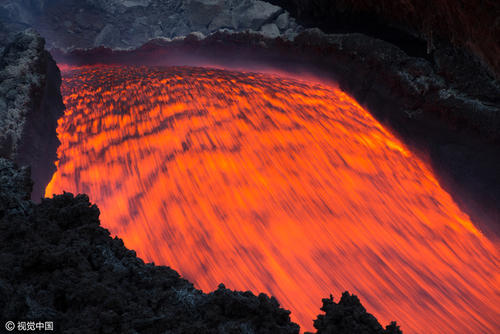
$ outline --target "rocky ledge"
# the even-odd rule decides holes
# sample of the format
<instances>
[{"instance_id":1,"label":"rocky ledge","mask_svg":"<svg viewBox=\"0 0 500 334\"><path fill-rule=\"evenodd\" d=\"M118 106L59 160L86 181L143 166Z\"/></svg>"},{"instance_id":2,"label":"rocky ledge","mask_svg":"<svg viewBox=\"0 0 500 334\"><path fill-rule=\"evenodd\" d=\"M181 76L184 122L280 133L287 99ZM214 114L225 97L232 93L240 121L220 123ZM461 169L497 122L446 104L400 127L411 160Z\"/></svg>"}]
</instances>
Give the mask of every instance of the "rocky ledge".
<instances>
[{"instance_id":1,"label":"rocky ledge","mask_svg":"<svg viewBox=\"0 0 500 334\"><path fill-rule=\"evenodd\" d=\"M137 257L135 252L126 248L121 239L111 237L108 231L100 226L98 208L90 203L86 195L74 196L68 193L44 199L38 205L30 201L31 182L28 168L16 168L13 162L0 158L0 320L4 321L53 321L56 332L73 333L299 333L299 326L290 321L290 312L281 308L277 300L264 294L256 296L251 292L230 291L221 284L217 290L207 294L197 289L169 267L147 264ZM337 304L331 297L323 300L323 313L314 323L317 333L350 333L397 334L401 332L396 324L392 323L384 329L373 316L367 313L357 297L344 293Z\"/></svg>"},{"instance_id":2,"label":"rocky ledge","mask_svg":"<svg viewBox=\"0 0 500 334\"><path fill-rule=\"evenodd\" d=\"M451 44L457 49L464 49L476 57L483 65L500 79L500 41L498 37L500 33L500 2L493 0L486 0L479 2L472 0L464 0L459 3L455 0L435 0L430 3L426 0L381 0L377 1L355 0L267 0L269 2L282 7L290 12L297 21L307 27L317 27L326 32L361 32L399 45L409 52L426 54L432 59L432 54Z\"/></svg>"},{"instance_id":3,"label":"rocky ledge","mask_svg":"<svg viewBox=\"0 0 500 334\"><path fill-rule=\"evenodd\" d=\"M44 39L34 31L29 29L21 32L14 33L7 30L0 21L0 157L12 159L21 165L33 166L34 178L36 182L33 195L37 200L42 196L45 187L55 170L56 150L59 143L56 132L57 119L62 116L64 107L60 93L61 76L56 64L49 53L44 48Z\"/></svg>"},{"instance_id":4,"label":"rocky ledge","mask_svg":"<svg viewBox=\"0 0 500 334\"><path fill-rule=\"evenodd\" d=\"M47 39L49 49L56 48L67 50L75 48L89 48L101 46L124 49L136 48L154 38L174 38L187 35L192 32L198 32L205 35L223 29L230 31L255 31L271 37L284 36L293 37L301 28L289 14L281 8L264 1L256 0L86 0L45 0L36 2L30 1L4 0L0 5L0 19L15 28L26 26L33 27Z\"/></svg>"}]
</instances>

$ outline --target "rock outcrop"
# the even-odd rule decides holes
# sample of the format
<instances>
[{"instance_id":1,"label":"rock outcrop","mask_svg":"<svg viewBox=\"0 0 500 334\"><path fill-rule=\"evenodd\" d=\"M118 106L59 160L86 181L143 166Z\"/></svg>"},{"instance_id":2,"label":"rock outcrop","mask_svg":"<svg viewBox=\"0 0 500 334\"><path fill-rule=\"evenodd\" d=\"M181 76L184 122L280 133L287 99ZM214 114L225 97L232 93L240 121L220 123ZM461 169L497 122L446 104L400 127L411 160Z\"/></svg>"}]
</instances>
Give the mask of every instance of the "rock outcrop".
<instances>
[{"instance_id":1,"label":"rock outcrop","mask_svg":"<svg viewBox=\"0 0 500 334\"><path fill-rule=\"evenodd\" d=\"M29 26L38 30L47 40L49 48L58 48L64 50L75 48L89 48L102 46L125 49L136 48L154 38L174 38L187 35L193 31L206 35L222 29L230 31L259 31L272 36L282 35L292 38L301 28L283 9L264 1L256 0L123 0L104 1L100 0L47 0L37 3L8 0L0 4L0 18L14 26Z\"/></svg>"},{"instance_id":2,"label":"rock outcrop","mask_svg":"<svg viewBox=\"0 0 500 334\"><path fill-rule=\"evenodd\" d=\"M362 305L358 297L354 295L350 295L348 292L344 292L341 297L338 303L334 302L332 297L323 300L323 305L321 309L325 314L318 315L317 319L314 322L314 326L317 330L317 334L344 333L366 333L389 334L403 334L396 322L391 322L384 330L374 316L366 312L366 310Z\"/></svg>"},{"instance_id":3,"label":"rock outcrop","mask_svg":"<svg viewBox=\"0 0 500 334\"><path fill-rule=\"evenodd\" d=\"M86 195L74 196L68 193L44 199L39 205L29 201L31 186L28 168L17 169L11 161L0 158L0 320L29 321L53 321L56 332L71 333L251 333L299 333L299 326L290 321L290 312L280 308L277 300L264 294L256 296L251 292L230 291L221 284L217 290L207 294L197 289L169 267L147 264L137 257L134 251L128 250L121 239L111 237L108 231L100 226L98 208L90 203ZM335 333L353 333L352 328L363 328L365 333L401 333L396 331L380 331L381 327L373 316L367 314L357 298L347 294L349 300L354 299L358 302L353 307L351 302L346 304L344 295L336 310L334 302L324 302L325 316L320 316L316 322L318 333L334 333L327 330L332 328L339 329ZM369 320L369 328L364 324Z\"/></svg>"},{"instance_id":4,"label":"rock outcrop","mask_svg":"<svg viewBox=\"0 0 500 334\"><path fill-rule=\"evenodd\" d=\"M397 44L404 43L410 49L417 47L423 47L424 52L430 53L441 48L443 43L466 50L473 54L487 67L498 76L500 75L500 45L498 37L500 33L500 26L498 18L500 11L500 2L492 0L487 0L480 3L472 0L457 2L453 0L437 0L430 3L424 0L415 0L410 2L401 0L385 0L375 1L353 0L268 0L269 2L280 6L289 11L302 24L309 28L317 27L326 32L358 32L372 35L382 39L390 39L391 43ZM419 39L424 43L420 44Z\"/></svg>"},{"instance_id":5,"label":"rock outcrop","mask_svg":"<svg viewBox=\"0 0 500 334\"><path fill-rule=\"evenodd\" d=\"M15 33L6 30L0 23L0 34L2 38L0 44L0 157L11 158L21 165L32 165L35 182L34 198L39 199L43 194L44 189L55 170L56 150L59 143L56 134L57 119L61 116L64 109L60 92L61 79L59 69L49 53L44 48L44 39L31 29Z\"/></svg>"}]
</instances>

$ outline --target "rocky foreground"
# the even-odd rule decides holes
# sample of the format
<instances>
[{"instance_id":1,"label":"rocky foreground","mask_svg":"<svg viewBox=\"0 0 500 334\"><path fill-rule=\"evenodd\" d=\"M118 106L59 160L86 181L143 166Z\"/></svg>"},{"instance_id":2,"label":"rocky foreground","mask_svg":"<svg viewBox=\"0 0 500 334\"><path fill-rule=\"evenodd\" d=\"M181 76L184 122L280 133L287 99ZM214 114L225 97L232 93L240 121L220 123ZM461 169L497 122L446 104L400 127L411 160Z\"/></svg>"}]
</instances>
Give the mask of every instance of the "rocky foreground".
<instances>
[{"instance_id":1,"label":"rocky foreground","mask_svg":"<svg viewBox=\"0 0 500 334\"><path fill-rule=\"evenodd\" d=\"M56 332L73 333L299 333L299 326L290 321L290 312L281 308L277 300L264 294L256 296L251 292L230 291L221 284L217 290L207 294L199 290L169 267L147 264L137 257L135 252L126 248L121 239L111 237L108 231L100 226L98 208L90 203L86 195L75 196L67 193L42 200L39 205L29 201L32 184L28 168L18 168L9 160L0 158L0 318L4 324L6 320L25 321L54 321ZM322 314L313 322L318 333L402 333L394 322L384 329L372 315L367 313L357 297L345 292L337 304L331 297L323 300Z\"/></svg>"}]
</instances>

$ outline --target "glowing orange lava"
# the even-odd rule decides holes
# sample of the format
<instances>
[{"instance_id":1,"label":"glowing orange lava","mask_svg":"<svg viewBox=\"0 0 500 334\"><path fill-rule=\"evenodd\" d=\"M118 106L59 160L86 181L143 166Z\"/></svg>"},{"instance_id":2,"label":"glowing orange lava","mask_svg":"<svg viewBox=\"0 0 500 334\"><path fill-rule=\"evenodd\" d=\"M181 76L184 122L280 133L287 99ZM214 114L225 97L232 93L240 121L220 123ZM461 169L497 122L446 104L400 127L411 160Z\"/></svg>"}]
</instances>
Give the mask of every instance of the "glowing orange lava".
<instances>
[{"instance_id":1,"label":"glowing orange lava","mask_svg":"<svg viewBox=\"0 0 500 334\"><path fill-rule=\"evenodd\" d=\"M67 109L57 128L60 141L58 169L46 191L47 196L65 191L87 193L100 208L103 225L120 237L143 258L172 267L205 291L212 290L222 281L228 288L268 293L275 296L304 330L312 330L312 321L320 311L321 298L347 290L358 295L366 308L384 324L396 319L406 333L500 333L499 248L479 232L438 183L429 167L407 149L349 96L333 87L274 76L200 68L159 68L95 66L65 71L63 93Z\"/></svg>"}]
</instances>

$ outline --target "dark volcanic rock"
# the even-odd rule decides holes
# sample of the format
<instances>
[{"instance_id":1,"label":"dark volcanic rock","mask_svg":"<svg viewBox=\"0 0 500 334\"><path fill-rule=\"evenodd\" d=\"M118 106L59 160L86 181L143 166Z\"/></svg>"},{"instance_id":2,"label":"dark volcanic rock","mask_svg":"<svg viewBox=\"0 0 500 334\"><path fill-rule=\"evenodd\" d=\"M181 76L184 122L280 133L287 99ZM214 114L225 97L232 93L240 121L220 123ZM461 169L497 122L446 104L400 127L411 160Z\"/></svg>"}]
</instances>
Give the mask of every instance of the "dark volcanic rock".
<instances>
[{"instance_id":1,"label":"dark volcanic rock","mask_svg":"<svg viewBox=\"0 0 500 334\"><path fill-rule=\"evenodd\" d=\"M401 0L381 0L377 1L355 0L267 0L272 3L280 6L287 10L302 24L307 27L318 27L327 32L359 32L372 35L377 38L384 39L401 46L407 52L419 54L430 53L434 50L441 48L441 42L467 50L474 55L493 72L500 77L500 39L500 23L499 19L500 7L500 2L493 0L478 1L468 0L458 2L454 0L437 0L430 2L426 0L405 1Z\"/></svg>"},{"instance_id":2,"label":"dark volcanic rock","mask_svg":"<svg viewBox=\"0 0 500 334\"><path fill-rule=\"evenodd\" d=\"M366 312L366 309L362 306L358 297L354 295L350 295L348 292L344 292L339 302L335 303L332 296L328 299L323 299L323 305L321 309L325 314L319 316L314 322L314 326L317 330L317 334L395 334L403 334L395 322L391 322L384 330L377 320L374 316Z\"/></svg>"},{"instance_id":3,"label":"dark volcanic rock","mask_svg":"<svg viewBox=\"0 0 500 334\"><path fill-rule=\"evenodd\" d=\"M15 27L23 26L36 28L47 40L49 48L55 47L66 50L74 48L89 48L101 46L125 49L136 48L154 38L174 38L196 32L207 34L223 29L234 31L251 31L291 36L301 29L292 17L280 16L286 12L279 7L260 0L94 0L44 0L40 2L12 0L4 0L0 5L0 19Z\"/></svg>"},{"instance_id":4,"label":"dark volcanic rock","mask_svg":"<svg viewBox=\"0 0 500 334\"><path fill-rule=\"evenodd\" d=\"M56 150L59 143L56 133L57 120L62 114L64 107L60 93L61 78L59 70L51 56L44 48L44 40L32 30L14 33L2 28L0 21L0 29L2 37L0 44L0 157L13 159L21 165L32 166L35 183L33 197L38 200L43 194L44 189L55 170Z\"/></svg>"},{"instance_id":5,"label":"dark volcanic rock","mask_svg":"<svg viewBox=\"0 0 500 334\"><path fill-rule=\"evenodd\" d=\"M99 225L99 208L90 204L87 195L74 196L68 193L43 200L38 206L28 200L31 186L28 169L16 169L11 161L0 159L0 320L54 321L57 330L66 333L287 333L298 333L299 327L290 321L289 312L280 308L276 300L263 294L256 296L250 292L227 291L222 284L219 289L209 294L204 294L168 267L145 264L134 252L125 248L121 238L111 238L108 231Z\"/></svg>"}]
</instances>

